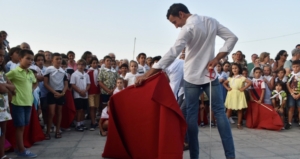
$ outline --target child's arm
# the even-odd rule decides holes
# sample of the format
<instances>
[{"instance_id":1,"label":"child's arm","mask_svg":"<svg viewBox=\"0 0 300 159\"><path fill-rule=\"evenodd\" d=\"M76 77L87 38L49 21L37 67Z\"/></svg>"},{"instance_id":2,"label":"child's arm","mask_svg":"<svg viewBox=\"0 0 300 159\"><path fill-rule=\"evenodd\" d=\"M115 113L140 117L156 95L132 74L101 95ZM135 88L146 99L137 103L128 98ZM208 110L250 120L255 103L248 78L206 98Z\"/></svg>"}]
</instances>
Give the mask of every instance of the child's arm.
<instances>
[{"instance_id":1,"label":"child's arm","mask_svg":"<svg viewBox=\"0 0 300 159\"><path fill-rule=\"evenodd\" d=\"M201 103L200 104L200 109L205 109L204 98L204 94L203 92L200 96Z\"/></svg>"},{"instance_id":2,"label":"child's arm","mask_svg":"<svg viewBox=\"0 0 300 159\"><path fill-rule=\"evenodd\" d=\"M274 86L274 79L273 76L269 82L266 78L264 81L267 85L270 90L272 90Z\"/></svg>"},{"instance_id":3,"label":"child's arm","mask_svg":"<svg viewBox=\"0 0 300 159\"><path fill-rule=\"evenodd\" d=\"M59 96L59 93L52 89L52 88L49 84L49 77L45 76L44 77L44 85L47 90L57 96L58 94Z\"/></svg>"},{"instance_id":4,"label":"child's arm","mask_svg":"<svg viewBox=\"0 0 300 159\"><path fill-rule=\"evenodd\" d=\"M124 80L124 87L125 89L128 85L128 81L126 80Z\"/></svg>"},{"instance_id":5,"label":"child's arm","mask_svg":"<svg viewBox=\"0 0 300 159\"><path fill-rule=\"evenodd\" d=\"M62 92L62 95L64 95L68 88L68 80L64 80L64 88Z\"/></svg>"},{"instance_id":6,"label":"child's arm","mask_svg":"<svg viewBox=\"0 0 300 159\"><path fill-rule=\"evenodd\" d=\"M258 102L261 103L262 103L263 99L264 101L265 89L262 89L262 92L260 98Z\"/></svg>"},{"instance_id":7,"label":"child's arm","mask_svg":"<svg viewBox=\"0 0 300 159\"><path fill-rule=\"evenodd\" d=\"M99 123L99 129L102 135L102 136L106 136L106 131L104 131L102 126L103 120L104 119L100 118Z\"/></svg>"},{"instance_id":8,"label":"child's arm","mask_svg":"<svg viewBox=\"0 0 300 159\"><path fill-rule=\"evenodd\" d=\"M247 85L241 88L240 89L241 92L245 92L243 91L252 85L252 81L246 78L245 81L247 84Z\"/></svg>"},{"instance_id":9,"label":"child's arm","mask_svg":"<svg viewBox=\"0 0 300 159\"><path fill-rule=\"evenodd\" d=\"M276 103L274 98L270 100L272 101L272 105L275 109L276 106Z\"/></svg>"},{"instance_id":10,"label":"child's arm","mask_svg":"<svg viewBox=\"0 0 300 159\"><path fill-rule=\"evenodd\" d=\"M42 75L37 75L36 77L38 82L40 82L44 81L44 76Z\"/></svg>"},{"instance_id":11,"label":"child's arm","mask_svg":"<svg viewBox=\"0 0 300 159\"><path fill-rule=\"evenodd\" d=\"M231 88L229 87L228 86L229 81L227 80L223 82L223 86L229 91L231 91Z\"/></svg>"},{"instance_id":12,"label":"child's arm","mask_svg":"<svg viewBox=\"0 0 300 159\"><path fill-rule=\"evenodd\" d=\"M286 84L289 92L290 92L291 95L293 95L293 91L292 91L290 86L290 82L287 82Z\"/></svg>"},{"instance_id":13,"label":"child's arm","mask_svg":"<svg viewBox=\"0 0 300 159\"><path fill-rule=\"evenodd\" d=\"M7 93L10 91L7 89L7 85L3 83L1 83L0 86L0 93L3 94L3 93Z\"/></svg>"},{"instance_id":14,"label":"child's arm","mask_svg":"<svg viewBox=\"0 0 300 159\"><path fill-rule=\"evenodd\" d=\"M112 94L113 92L109 89L100 81L98 82L100 87L105 90L108 94Z\"/></svg>"}]
</instances>

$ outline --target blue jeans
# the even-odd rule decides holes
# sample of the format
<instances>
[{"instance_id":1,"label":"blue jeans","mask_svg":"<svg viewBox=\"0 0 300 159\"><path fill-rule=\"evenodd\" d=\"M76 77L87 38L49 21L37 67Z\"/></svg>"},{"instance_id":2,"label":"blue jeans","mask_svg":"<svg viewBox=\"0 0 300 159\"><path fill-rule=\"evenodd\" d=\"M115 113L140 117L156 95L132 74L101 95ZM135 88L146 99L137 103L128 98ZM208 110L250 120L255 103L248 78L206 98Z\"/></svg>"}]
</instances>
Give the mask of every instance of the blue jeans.
<instances>
[{"instance_id":1,"label":"blue jeans","mask_svg":"<svg viewBox=\"0 0 300 159\"><path fill-rule=\"evenodd\" d=\"M187 135L189 145L190 155L191 159L199 159L199 152L198 129L198 125L197 120L198 122L199 101L199 97L205 90L205 92L209 98L210 92L210 83L199 85L192 84L185 81L184 82L186 109L184 116L186 117L186 121L188 126ZM222 92L220 88L220 84L218 79L212 81L212 89L211 87L212 95L211 101L212 106L212 110L217 122L217 126L222 142L225 153L226 158L235 158L235 151L233 139L229 122L227 117L225 111L224 103L222 99Z\"/></svg>"}]
</instances>

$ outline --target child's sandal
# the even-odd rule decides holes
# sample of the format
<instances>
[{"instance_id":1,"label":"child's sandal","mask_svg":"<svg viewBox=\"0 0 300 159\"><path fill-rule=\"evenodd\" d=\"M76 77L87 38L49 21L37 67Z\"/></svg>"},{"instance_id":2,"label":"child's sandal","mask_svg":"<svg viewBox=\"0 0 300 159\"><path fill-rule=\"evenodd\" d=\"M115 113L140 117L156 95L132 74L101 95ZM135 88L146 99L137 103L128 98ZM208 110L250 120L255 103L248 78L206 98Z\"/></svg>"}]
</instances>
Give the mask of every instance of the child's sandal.
<instances>
[{"instance_id":1,"label":"child's sandal","mask_svg":"<svg viewBox=\"0 0 300 159\"><path fill-rule=\"evenodd\" d=\"M51 138L50 134L46 133L48 134L45 134L45 140L50 140Z\"/></svg>"},{"instance_id":2,"label":"child's sandal","mask_svg":"<svg viewBox=\"0 0 300 159\"><path fill-rule=\"evenodd\" d=\"M62 134L58 132L55 134L55 138L58 139L62 137L61 135Z\"/></svg>"},{"instance_id":3,"label":"child's sandal","mask_svg":"<svg viewBox=\"0 0 300 159\"><path fill-rule=\"evenodd\" d=\"M242 124L237 124L237 128L241 130L243 129L241 125Z\"/></svg>"}]
</instances>

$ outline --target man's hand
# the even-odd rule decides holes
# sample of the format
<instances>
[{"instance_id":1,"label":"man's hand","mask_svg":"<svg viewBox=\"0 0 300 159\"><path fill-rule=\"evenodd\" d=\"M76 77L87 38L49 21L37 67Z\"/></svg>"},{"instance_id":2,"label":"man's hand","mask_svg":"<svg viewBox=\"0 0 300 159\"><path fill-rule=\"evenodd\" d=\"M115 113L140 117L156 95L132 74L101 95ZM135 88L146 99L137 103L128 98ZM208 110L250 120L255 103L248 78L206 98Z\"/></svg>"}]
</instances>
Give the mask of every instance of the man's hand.
<instances>
[{"instance_id":1,"label":"man's hand","mask_svg":"<svg viewBox=\"0 0 300 159\"><path fill-rule=\"evenodd\" d=\"M207 65L207 69L209 70L215 68L215 67L219 62L220 61L216 58L214 58L214 59L210 61Z\"/></svg>"},{"instance_id":2,"label":"man's hand","mask_svg":"<svg viewBox=\"0 0 300 159\"><path fill-rule=\"evenodd\" d=\"M136 87L141 86L143 82L147 79L145 75L140 76L136 77L135 85Z\"/></svg>"}]
</instances>

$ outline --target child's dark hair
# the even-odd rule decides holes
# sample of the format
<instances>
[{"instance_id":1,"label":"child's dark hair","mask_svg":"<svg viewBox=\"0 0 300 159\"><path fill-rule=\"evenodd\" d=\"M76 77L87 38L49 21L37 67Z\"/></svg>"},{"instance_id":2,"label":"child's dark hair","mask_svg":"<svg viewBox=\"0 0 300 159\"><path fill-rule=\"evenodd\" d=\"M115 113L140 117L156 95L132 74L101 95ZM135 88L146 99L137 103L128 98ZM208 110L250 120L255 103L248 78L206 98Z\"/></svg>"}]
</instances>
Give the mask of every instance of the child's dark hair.
<instances>
[{"instance_id":1,"label":"child's dark hair","mask_svg":"<svg viewBox=\"0 0 300 159\"><path fill-rule=\"evenodd\" d=\"M242 68L242 72L245 71L248 73L248 69L246 68Z\"/></svg>"},{"instance_id":2,"label":"child's dark hair","mask_svg":"<svg viewBox=\"0 0 300 159\"><path fill-rule=\"evenodd\" d=\"M9 53L9 57L11 57L16 51L17 53L18 54L19 54L21 50L22 49L18 47L14 47L10 49L8 55Z\"/></svg>"},{"instance_id":3,"label":"child's dark hair","mask_svg":"<svg viewBox=\"0 0 300 159\"><path fill-rule=\"evenodd\" d=\"M261 73L262 71L263 70L259 67L255 67L253 70L253 74L256 70L260 70Z\"/></svg>"},{"instance_id":4,"label":"child's dark hair","mask_svg":"<svg viewBox=\"0 0 300 159\"><path fill-rule=\"evenodd\" d=\"M128 65L125 63L124 63L120 66L120 70L121 69L124 67L128 69Z\"/></svg>"},{"instance_id":5,"label":"child's dark hair","mask_svg":"<svg viewBox=\"0 0 300 159\"><path fill-rule=\"evenodd\" d=\"M54 58L54 57L59 56L61 57L61 54L59 53L53 53L51 57L52 57L52 61Z\"/></svg>"},{"instance_id":6,"label":"child's dark hair","mask_svg":"<svg viewBox=\"0 0 300 159\"><path fill-rule=\"evenodd\" d=\"M62 65L67 65L67 62L64 60L62 60Z\"/></svg>"},{"instance_id":7,"label":"child's dark hair","mask_svg":"<svg viewBox=\"0 0 300 159\"><path fill-rule=\"evenodd\" d=\"M2 71L6 72L5 66L5 62L4 60L0 66L0 71ZM0 49L2 50L4 47L4 45L0 43ZM4 51L4 50L3 49L3 51Z\"/></svg>"},{"instance_id":8,"label":"child's dark hair","mask_svg":"<svg viewBox=\"0 0 300 159\"><path fill-rule=\"evenodd\" d=\"M91 65L93 61L97 61L98 64L99 61L97 57L93 57L90 62Z\"/></svg>"},{"instance_id":9,"label":"child's dark hair","mask_svg":"<svg viewBox=\"0 0 300 159\"><path fill-rule=\"evenodd\" d=\"M242 68L240 64L236 63L232 63L231 68L233 66L237 66L239 70L238 73L239 75L242 74ZM230 73L230 77L234 77L232 76L234 75L231 69Z\"/></svg>"},{"instance_id":10,"label":"child's dark hair","mask_svg":"<svg viewBox=\"0 0 300 159\"><path fill-rule=\"evenodd\" d=\"M216 65L220 65L221 67L221 72L223 72L223 66L220 62Z\"/></svg>"},{"instance_id":11,"label":"child's dark hair","mask_svg":"<svg viewBox=\"0 0 300 159\"><path fill-rule=\"evenodd\" d=\"M124 82L124 79L120 77L118 77L116 81L121 80Z\"/></svg>"},{"instance_id":12,"label":"child's dark hair","mask_svg":"<svg viewBox=\"0 0 300 159\"><path fill-rule=\"evenodd\" d=\"M275 87L279 85L280 86L282 87L282 90L286 84L281 81L277 81L275 84Z\"/></svg>"},{"instance_id":13,"label":"child's dark hair","mask_svg":"<svg viewBox=\"0 0 300 159\"><path fill-rule=\"evenodd\" d=\"M20 58L22 58L26 56L26 54L33 55L34 57L34 53L30 50L21 50L19 54Z\"/></svg>"},{"instance_id":14,"label":"child's dark hair","mask_svg":"<svg viewBox=\"0 0 300 159\"><path fill-rule=\"evenodd\" d=\"M111 57L107 55L107 57L106 55L103 59L103 61L107 61L105 60L108 59L112 60L112 58Z\"/></svg>"},{"instance_id":15,"label":"child's dark hair","mask_svg":"<svg viewBox=\"0 0 300 159\"><path fill-rule=\"evenodd\" d=\"M76 54L72 51L68 51L67 54L68 57L70 55L68 54L72 54L74 55Z\"/></svg>"},{"instance_id":16,"label":"child's dark hair","mask_svg":"<svg viewBox=\"0 0 300 159\"><path fill-rule=\"evenodd\" d=\"M300 65L300 60L294 60L292 63L292 65Z\"/></svg>"},{"instance_id":17,"label":"child's dark hair","mask_svg":"<svg viewBox=\"0 0 300 159\"><path fill-rule=\"evenodd\" d=\"M92 55L93 54L89 51L85 51L82 56L81 59L87 60L86 59L88 55Z\"/></svg>"},{"instance_id":18,"label":"child's dark hair","mask_svg":"<svg viewBox=\"0 0 300 159\"><path fill-rule=\"evenodd\" d=\"M139 53L137 58L140 59L141 56L145 56L145 59L147 57L145 53Z\"/></svg>"},{"instance_id":19,"label":"child's dark hair","mask_svg":"<svg viewBox=\"0 0 300 159\"><path fill-rule=\"evenodd\" d=\"M286 74L286 70L283 68L281 68L277 70L277 74L278 73L282 71L284 74L285 75Z\"/></svg>"},{"instance_id":20,"label":"child's dark hair","mask_svg":"<svg viewBox=\"0 0 300 159\"><path fill-rule=\"evenodd\" d=\"M62 58L68 58L68 56L66 54L62 53L60 54Z\"/></svg>"},{"instance_id":21,"label":"child's dark hair","mask_svg":"<svg viewBox=\"0 0 300 159\"><path fill-rule=\"evenodd\" d=\"M159 61L161 58L161 56L156 56L152 58L152 62L154 63Z\"/></svg>"},{"instance_id":22,"label":"child's dark hair","mask_svg":"<svg viewBox=\"0 0 300 159\"><path fill-rule=\"evenodd\" d=\"M43 61L45 62L46 61L45 58L44 54L36 54L34 57L34 62L36 62L38 58L39 57L43 57Z\"/></svg>"},{"instance_id":23,"label":"child's dark hair","mask_svg":"<svg viewBox=\"0 0 300 159\"><path fill-rule=\"evenodd\" d=\"M86 66L86 61L83 59L81 59L77 61L77 64L81 64L80 63L85 66Z\"/></svg>"}]
</instances>

